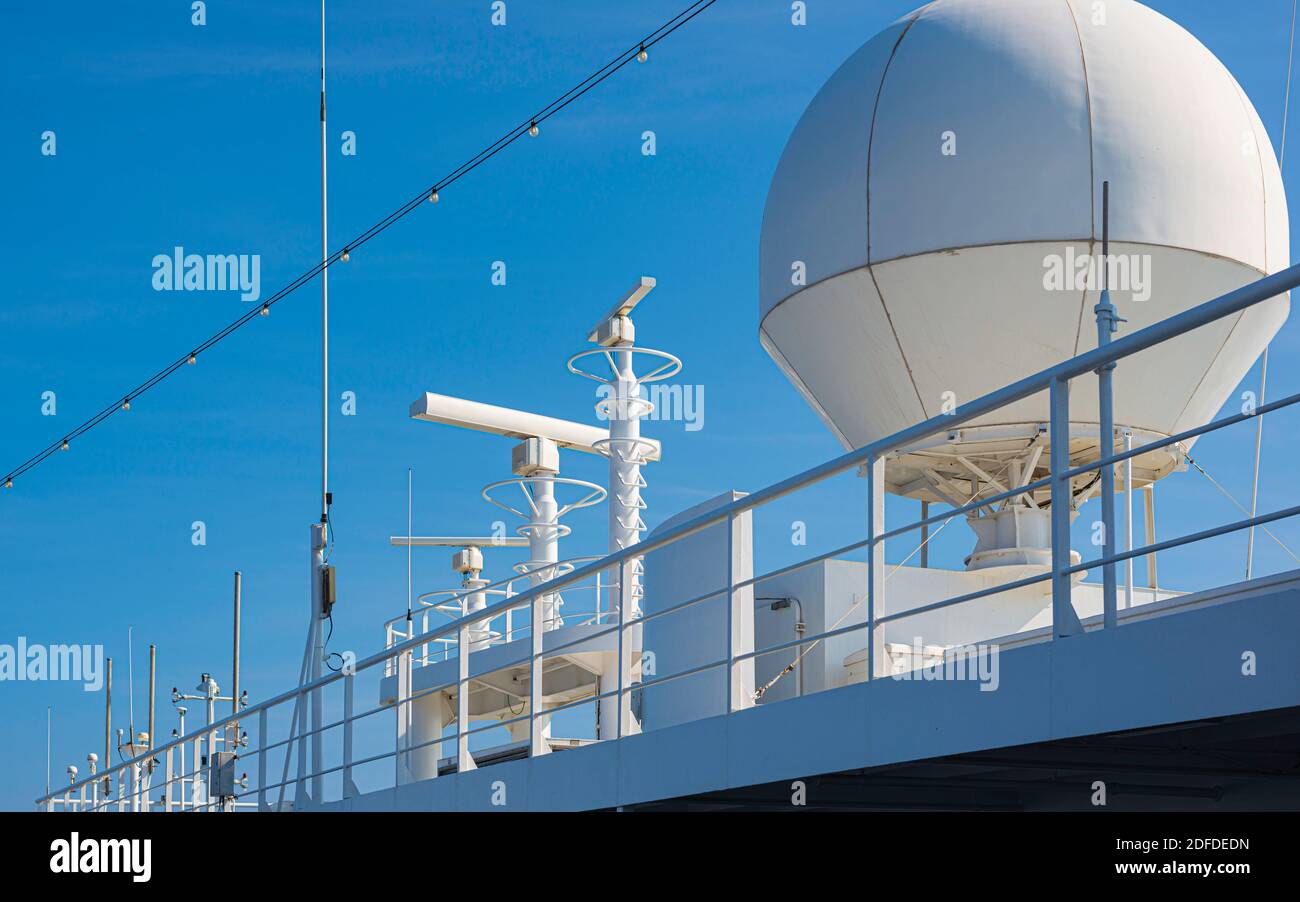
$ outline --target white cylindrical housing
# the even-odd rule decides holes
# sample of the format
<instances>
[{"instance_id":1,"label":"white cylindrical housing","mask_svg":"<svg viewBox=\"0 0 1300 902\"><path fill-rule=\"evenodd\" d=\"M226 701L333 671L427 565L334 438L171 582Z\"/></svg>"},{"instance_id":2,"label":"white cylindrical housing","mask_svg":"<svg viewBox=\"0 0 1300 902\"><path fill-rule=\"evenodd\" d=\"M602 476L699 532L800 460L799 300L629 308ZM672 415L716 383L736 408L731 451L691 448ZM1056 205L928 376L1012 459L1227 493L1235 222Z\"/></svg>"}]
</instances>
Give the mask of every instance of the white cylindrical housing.
<instances>
[{"instance_id":1,"label":"white cylindrical housing","mask_svg":"<svg viewBox=\"0 0 1300 902\"><path fill-rule=\"evenodd\" d=\"M484 609L487 605L487 594L481 590L489 584L489 580L480 578L478 570L466 575L462 583L462 588L470 592L464 600L464 614L469 615ZM470 630L470 648L472 652L490 645L489 621L483 620L475 623Z\"/></svg>"},{"instance_id":2,"label":"white cylindrical housing","mask_svg":"<svg viewBox=\"0 0 1300 902\"><path fill-rule=\"evenodd\" d=\"M560 530L554 484L551 474L535 476L529 479L535 511L533 519L526 526L529 542L529 560L527 564L530 584L536 586L555 578L559 574L555 565L559 560L558 542ZM559 615L560 600L556 594L548 594L542 599L543 629L549 631L563 625Z\"/></svg>"}]
</instances>

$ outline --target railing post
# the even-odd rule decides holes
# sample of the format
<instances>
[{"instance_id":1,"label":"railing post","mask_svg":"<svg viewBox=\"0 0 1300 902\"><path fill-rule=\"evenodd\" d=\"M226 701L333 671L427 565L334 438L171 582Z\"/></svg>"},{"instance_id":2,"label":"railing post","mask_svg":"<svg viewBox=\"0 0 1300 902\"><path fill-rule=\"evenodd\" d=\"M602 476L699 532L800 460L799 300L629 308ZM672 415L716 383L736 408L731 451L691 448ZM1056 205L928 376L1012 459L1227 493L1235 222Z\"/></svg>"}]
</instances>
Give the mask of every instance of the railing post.
<instances>
[{"instance_id":1,"label":"railing post","mask_svg":"<svg viewBox=\"0 0 1300 902\"><path fill-rule=\"evenodd\" d=\"M726 651L726 713L730 713L738 708L734 690L735 676L736 628L734 552L734 519L732 514L728 513L726 521L726 610L727 614L724 632Z\"/></svg>"},{"instance_id":2,"label":"railing post","mask_svg":"<svg viewBox=\"0 0 1300 902\"><path fill-rule=\"evenodd\" d=\"M621 739L625 734L625 723L624 704L630 684L630 667L627 659L628 647L625 637L627 626L627 600L630 593L627 588L627 562L619 562L617 629L617 650L616 715L615 739Z\"/></svg>"},{"instance_id":3,"label":"railing post","mask_svg":"<svg viewBox=\"0 0 1300 902\"><path fill-rule=\"evenodd\" d=\"M217 730L213 729L208 733L208 766L205 772L205 777L210 781L214 768L214 763L216 759L218 734ZM205 796L205 801L208 807L207 811L212 812L222 810L221 808L213 807L213 800L210 790ZM227 746L223 746L223 750L229 750Z\"/></svg>"},{"instance_id":4,"label":"railing post","mask_svg":"<svg viewBox=\"0 0 1300 902\"><path fill-rule=\"evenodd\" d=\"M173 790L174 768L174 759L175 747L169 746L165 754L165 774L166 784L164 792L164 812L170 812L173 810Z\"/></svg>"},{"instance_id":5,"label":"railing post","mask_svg":"<svg viewBox=\"0 0 1300 902\"><path fill-rule=\"evenodd\" d=\"M875 679L877 664L883 651L883 634L877 635L876 619L884 612L885 553L877 538L885 532L884 491L885 457L871 454L866 461L865 472L868 482L867 498L868 516L868 535L867 552L868 574L867 601L867 681Z\"/></svg>"},{"instance_id":6,"label":"railing post","mask_svg":"<svg viewBox=\"0 0 1300 902\"><path fill-rule=\"evenodd\" d=\"M353 747L354 679L354 673L348 671L344 676L343 747L342 798L352 798L356 793L352 777Z\"/></svg>"},{"instance_id":7,"label":"railing post","mask_svg":"<svg viewBox=\"0 0 1300 902\"><path fill-rule=\"evenodd\" d=\"M202 790L201 781L201 776L203 772L202 759L202 748L203 744L201 739L197 738L192 742L193 754L193 763L191 777L191 810L197 810L200 806L200 794Z\"/></svg>"},{"instance_id":8,"label":"railing post","mask_svg":"<svg viewBox=\"0 0 1300 902\"><path fill-rule=\"evenodd\" d=\"M1124 488L1125 552L1131 551L1134 547L1133 500L1133 460L1130 456L1123 462ZM1134 604L1134 559L1130 557L1125 562L1125 609L1131 609ZM1131 451L1133 447L1133 435L1131 429L1125 428L1122 431L1125 452Z\"/></svg>"},{"instance_id":9,"label":"railing post","mask_svg":"<svg viewBox=\"0 0 1300 902\"><path fill-rule=\"evenodd\" d=\"M530 756L540 756L548 752L545 734L545 725L541 712L543 693L543 644L544 634L543 611L543 596L539 592L530 599L530 638L531 650L530 663L529 718Z\"/></svg>"},{"instance_id":10,"label":"railing post","mask_svg":"<svg viewBox=\"0 0 1300 902\"><path fill-rule=\"evenodd\" d=\"M1065 475L1070 468L1069 381L1058 377L1050 382L1050 419L1049 430L1051 485L1052 608L1054 637L1065 637L1082 633L1082 626L1071 602L1071 577L1066 571L1071 564L1070 534L1072 495L1069 477Z\"/></svg>"},{"instance_id":11,"label":"railing post","mask_svg":"<svg viewBox=\"0 0 1300 902\"><path fill-rule=\"evenodd\" d=\"M306 766L308 742L308 716L306 702L309 696L300 690L295 701L296 711L298 712L297 727L299 731L295 786L294 809L299 811L303 806L303 802L310 799L306 786Z\"/></svg>"},{"instance_id":12,"label":"railing post","mask_svg":"<svg viewBox=\"0 0 1300 902\"><path fill-rule=\"evenodd\" d=\"M1145 540L1146 545L1154 544L1156 540L1155 507L1154 496L1154 483L1149 483L1144 490ZM1158 593L1154 590L1158 588L1156 555L1152 553L1147 556L1148 582L1153 592L1152 600L1156 600Z\"/></svg>"},{"instance_id":13,"label":"railing post","mask_svg":"<svg viewBox=\"0 0 1300 902\"><path fill-rule=\"evenodd\" d=\"M259 757L258 766L258 810L263 811L270 810L267 798L268 744L268 710L264 707L259 710L258 729ZM292 746L285 745L285 752L287 755Z\"/></svg>"},{"instance_id":14,"label":"railing post","mask_svg":"<svg viewBox=\"0 0 1300 902\"><path fill-rule=\"evenodd\" d=\"M476 768L475 763L469 749L469 731L470 709L469 701L470 679L469 669L470 659L470 626L464 623L457 631L458 663L457 704L457 772L462 773Z\"/></svg>"},{"instance_id":15,"label":"railing post","mask_svg":"<svg viewBox=\"0 0 1300 902\"><path fill-rule=\"evenodd\" d=\"M412 648L399 654L397 666L397 680L395 754L395 786L408 784L409 766L408 762L411 722L411 686L413 655Z\"/></svg>"},{"instance_id":16,"label":"railing post","mask_svg":"<svg viewBox=\"0 0 1300 902\"><path fill-rule=\"evenodd\" d=\"M1103 558L1110 558L1116 553L1115 478L1113 465L1107 465L1101 468L1101 504L1103 531ZM1115 431L1113 425L1112 396L1112 379L1104 367L1099 373L1099 389L1101 401L1099 446L1102 456L1109 457L1115 453ZM1103 581L1103 627L1108 630L1117 624L1117 586L1116 565L1112 560L1102 565Z\"/></svg>"}]
</instances>

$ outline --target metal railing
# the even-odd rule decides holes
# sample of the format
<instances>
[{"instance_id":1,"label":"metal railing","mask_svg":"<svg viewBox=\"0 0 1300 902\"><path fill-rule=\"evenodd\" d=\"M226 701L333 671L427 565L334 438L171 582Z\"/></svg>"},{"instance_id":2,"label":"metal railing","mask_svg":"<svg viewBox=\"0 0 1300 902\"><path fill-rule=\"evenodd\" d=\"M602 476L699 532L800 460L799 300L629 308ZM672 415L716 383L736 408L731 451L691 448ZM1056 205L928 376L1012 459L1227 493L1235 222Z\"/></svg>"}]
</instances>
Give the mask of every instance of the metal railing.
<instances>
[{"instance_id":1,"label":"metal railing","mask_svg":"<svg viewBox=\"0 0 1300 902\"><path fill-rule=\"evenodd\" d=\"M410 757L424 747L454 745L456 771L474 768L469 740L489 730L528 723L528 754L548 754L545 723L566 709L616 698L614 740L632 732L629 699L632 692L724 668L727 690L724 713L749 705L732 690L738 666L754 658L859 631L867 632L867 680L877 678L875 646L885 623L1051 580L1052 639L1074 636L1084 631L1071 599L1071 575L1096 566L1104 571L1102 628L1115 626L1117 563L1299 515L1297 505L1183 536L1117 552L1109 540L1099 558L1073 563L1070 548L1071 479L1296 404L1298 394L1231 416L1073 467L1069 459L1069 382L1300 286L1299 264L1070 359L968 403L729 503L467 615L400 639L389 633L388 647L344 670L327 674L38 799L41 809L121 810L128 807L177 809L175 785L188 779L193 794L185 810L228 810L255 806L264 810L284 808L286 791L293 786L293 807L324 802L323 777L341 775L342 798L358 795L352 773L360 767L392 759L394 786L411 781ZM868 571L865 621L759 648L739 647L733 630L726 631L725 655L666 675L640 674L635 683L626 651L631 648L630 630L713 599L725 599L729 623L735 623L738 592L773 577L865 548ZM884 462L889 454L1046 390L1050 397L1050 476L887 531L884 526ZM1046 572L885 615L879 614L885 578L884 541L1008 499L1050 488L1052 527L1051 568ZM737 580L731 552L736 518L795 492L856 468L863 468L867 479L867 536L862 540L758 576ZM630 570L643 556L724 523L727 528L728 565L725 585L644 614L625 595ZM474 625L527 610L529 619L527 648L493 668L527 666L530 678L525 712L507 719L472 727L468 717ZM615 638L617 668L615 688L549 707L544 704L543 661L605 637ZM247 748L237 724L257 721L255 746L237 754L242 763L255 758L257 775L253 788L241 787L214 800L196 788L202 777L197 751L193 772L175 771L172 756L192 743L231 749ZM575 638L530 627L543 622L543 598L606 573L611 603L606 616ZM414 742L410 731L412 705L427 694L450 690L455 699L454 735ZM412 676L416 652L434 642L456 652L457 675L446 683L414 690ZM359 758L354 755L355 724L386 710L396 711L397 728L392 749ZM353 696L357 674L379 669L396 683L392 701L356 713ZM302 727L313 694L342 686L343 716L330 722ZM330 766L305 760L308 737L335 730L342 734L340 763ZM269 715L293 706L287 738L270 741ZM98 797L98 788L109 775L116 779L118 798ZM1102 506L1105 535L1114 536L1114 504ZM280 779L271 781L270 754L284 750ZM161 787L152 781L157 770L164 771ZM1109 380L1098 380L1100 393L1109 391ZM288 774L296 745L296 774ZM150 799L161 788L161 801Z\"/></svg>"},{"instance_id":2,"label":"metal railing","mask_svg":"<svg viewBox=\"0 0 1300 902\"><path fill-rule=\"evenodd\" d=\"M439 616L449 623L470 615L478 618L475 629L488 635L476 641L475 646L508 644L527 635L532 623L516 624L514 615L517 609L510 608L495 617L482 617L480 612L458 613L474 595L500 596L507 600L518 595L515 584L530 577L524 572L472 589L465 588L438 590L416 596L419 608L393 616L384 623L385 648L391 648L400 641L417 636L429 636ZM590 592L591 608L574 608L564 613L557 604L554 616L543 621L544 631L567 624L591 625L603 623L616 613L615 607L605 607L606 594L618 586L600 581L602 573L596 572L593 583L582 585L569 584L565 588L570 595L577 591ZM457 642L452 636L429 639L413 661L417 667L448 660ZM587 555L559 561L547 569L562 568L566 573L577 564L600 560L599 556ZM395 669L391 661L384 674L391 677Z\"/></svg>"}]
</instances>

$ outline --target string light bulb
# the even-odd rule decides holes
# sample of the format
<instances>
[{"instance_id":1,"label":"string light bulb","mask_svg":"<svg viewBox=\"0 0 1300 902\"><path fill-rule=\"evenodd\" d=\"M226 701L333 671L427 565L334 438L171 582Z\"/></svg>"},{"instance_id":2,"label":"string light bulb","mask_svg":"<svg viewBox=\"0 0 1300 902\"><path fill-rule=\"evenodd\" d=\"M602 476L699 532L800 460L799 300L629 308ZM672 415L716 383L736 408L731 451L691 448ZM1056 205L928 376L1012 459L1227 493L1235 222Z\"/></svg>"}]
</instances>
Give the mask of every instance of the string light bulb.
<instances>
[{"instance_id":1,"label":"string light bulb","mask_svg":"<svg viewBox=\"0 0 1300 902\"><path fill-rule=\"evenodd\" d=\"M7 477L5 481L4 485L6 489L11 489L13 485L12 478Z\"/></svg>"},{"instance_id":2,"label":"string light bulb","mask_svg":"<svg viewBox=\"0 0 1300 902\"><path fill-rule=\"evenodd\" d=\"M346 247L342 252L340 257L341 261L345 263L349 261L349 252Z\"/></svg>"},{"instance_id":3,"label":"string light bulb","mask_svg":"<svg viewBox=\"0 0 1300 902\"><path fill-rule=\"evenodd\" d=\"M125 398L122 404L122 410L126 411L130 411L130 398Z\"/></svg>"},{"instance_id":4,"label":"string light bulb","mask_svg":"<svg viewBox=\"0 0 1300 902\"><path fill-rule=\"evenodd\" d=\"M65 452L69 450L69 443L67 439L63 439L61 446L61 450Z\"/></svg>"},{"instance_id":5,"label":"string light bulb","mask_svg":"<svg viewBox=\"0 0 1300 902\"><path fill-rule=\"evenodd\" d=\"M197 361L196 354L191 353L187 360L187 365L195 365Z\"/></svg>"},{"instance_id":6,"label":"string light bulb","mask_svg":"<svg viewBox=\"0 0 1300 902\"><path fill-rule=\"evenodd\" d=\"M642 44L636 57L639 63L645 63L648 58L648 53L643 43Z\"/></svg>"},{"instance_id":7,"label":"string light bulb","mask_svg":"<svg viewBox=\"0 0 1300 902\"><path fill-rule=\"evenodd\" d=\"M428 198L429 202L437 204L439 200L439 194L437 190L433 189L430 194Z\"/></svg>"},{"instance_id":8,"label":"string light bulb","mask_svg":"<svg viewBox=\"0 0 1300 902\"><path fill-rule=\"evenodd\" d=\"M537 137L539 133L539 129L536 122L534 120L530 126L529 131L529 135L533 137Z\"/></svg>"},{"instance_id":9,"label":"string light bulb","mask_svg":"<svg viewBox=\"0 0 1300 902\"><path fill-rule=\"evenodd\" d=\"M264 303L260 311L260 316L268 316L270 311L269 310L269 303Z\"/></svg>"}]
</instances>

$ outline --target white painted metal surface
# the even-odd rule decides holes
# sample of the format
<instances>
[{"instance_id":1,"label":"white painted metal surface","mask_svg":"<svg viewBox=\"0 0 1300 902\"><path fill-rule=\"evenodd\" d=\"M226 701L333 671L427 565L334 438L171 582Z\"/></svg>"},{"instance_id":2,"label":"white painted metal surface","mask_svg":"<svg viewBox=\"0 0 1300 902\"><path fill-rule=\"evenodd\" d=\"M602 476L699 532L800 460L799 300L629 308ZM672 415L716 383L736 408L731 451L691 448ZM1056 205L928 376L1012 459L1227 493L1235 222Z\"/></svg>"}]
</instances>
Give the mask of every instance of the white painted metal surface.
<instances>
[{"instance_id":1,"label":"white painted metal surface","mask_svg":"<svg viewBox=\"0 0 1300 902\"><path fill-rule=\"evenodd\" d=\"M521 439L532 437L547 438L561 447L598 455L597 443L608 438L608 431L597 427L513 409L427 392L411 404L410 416L415 419L444 424ZM658 459L659 442L650 442L654 446L649 453L652 459Z\"/></svg>"},{"instance_id":2,"label":"white painted metal surface","mask_svg":"<svg viewBox=\"0 0 1300 902\"><path fill-rule=\"evenodd\" d=\"M792 135L771 186L764 218L760 260L761 338L769 353L847 447L858 447L941 412L949 391L958 404L1096 346L1091 313L1098 291L1045 288L1046 261L1099 254L1102 181L1111 180L1111 254L1150 259L1142 291L1111 291L1128 333L1289 265L1287 208L1275 155L1252 104L1220 62L1182 27L1132 0L1108 0L1103 10L1081 0L937 0L899 20L856 52L815 97ZM1115 373L1116 425L1167 435L1208 421L1285 319L1290 301L1282 295L1145 353ZM1047 421L1045 392L966 424L965 428ZM1097 400L1091 376L1077 380L1070 418L1076 424L1097 423ZM1171 471L1169 454L1135 462L1137 485Z\"/></svg>"}]
</instances>

